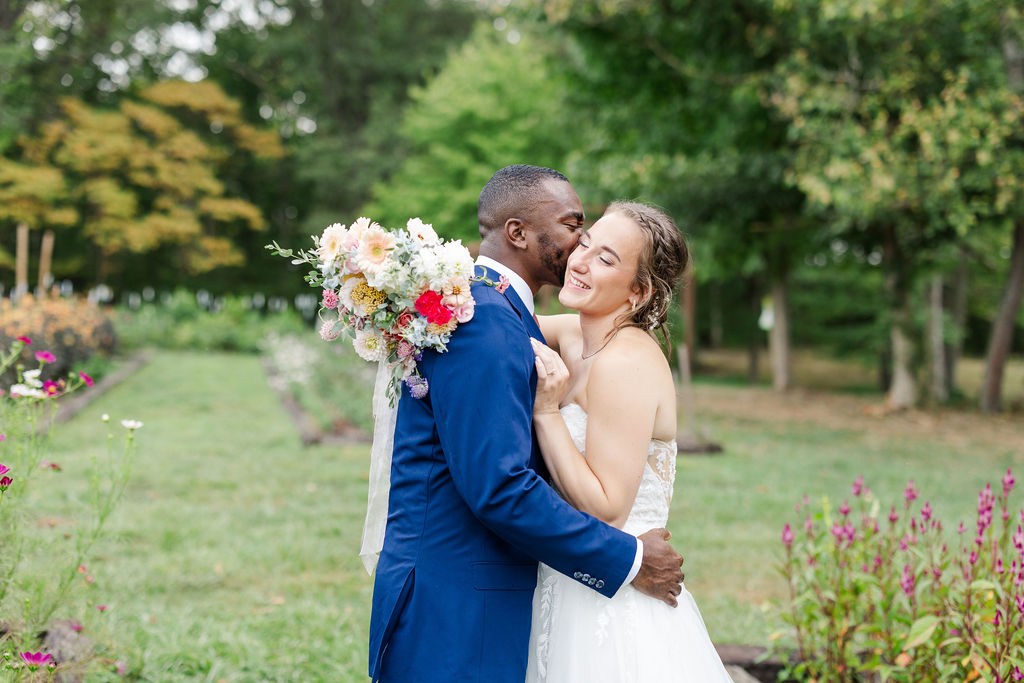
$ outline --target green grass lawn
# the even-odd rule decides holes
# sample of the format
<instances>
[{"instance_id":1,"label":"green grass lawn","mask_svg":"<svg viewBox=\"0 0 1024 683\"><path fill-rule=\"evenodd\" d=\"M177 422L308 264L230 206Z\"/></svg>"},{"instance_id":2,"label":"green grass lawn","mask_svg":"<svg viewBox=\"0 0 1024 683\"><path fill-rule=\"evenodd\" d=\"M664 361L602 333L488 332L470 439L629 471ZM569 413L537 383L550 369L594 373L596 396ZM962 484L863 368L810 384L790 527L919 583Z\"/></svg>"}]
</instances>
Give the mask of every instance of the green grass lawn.
<instances>
[{"instance_id":1,"label":"green grass lawn","mask_svg":"<svg viewBox=\"0 0 1024 683\"><path fill-rule=\"evenodd\" d=\"M51 458L65 468L37 490L36 508L41 517L62 521L54 526L40 525L40 532L58 537L72 531L84 486L80 478L94 448L102 448L107 433L100 414L144 421L129 490L88 570L96 581L79 589L82 601L111 606L105 613L85 609L86 632L107 643L135 679L150 681L364 681L371 583L357 556L366 493L367 447L301 447L298 432L267 385L258 357L245 355L156 352L148 366L100 398L55 433ZM815 396L777 397L770 390L697 383L698 424L727 449L723 455L680 457L670 530L686 561L687 585L700 604L713 638L719 642L765 643L774 628L761 606L783 590L774 568L782 523L797 520L792 506L804 493L840 502L859 473L886 505L901 500L901 491L910 476L949 528L973 513L977 491L1012 465L1024 476L1024 427L1019 419L920 413L873 419L858 412L869 399L848 396L834 406ZM47 558L34 559L43 572Z\"/></svg>"}]
</instances>

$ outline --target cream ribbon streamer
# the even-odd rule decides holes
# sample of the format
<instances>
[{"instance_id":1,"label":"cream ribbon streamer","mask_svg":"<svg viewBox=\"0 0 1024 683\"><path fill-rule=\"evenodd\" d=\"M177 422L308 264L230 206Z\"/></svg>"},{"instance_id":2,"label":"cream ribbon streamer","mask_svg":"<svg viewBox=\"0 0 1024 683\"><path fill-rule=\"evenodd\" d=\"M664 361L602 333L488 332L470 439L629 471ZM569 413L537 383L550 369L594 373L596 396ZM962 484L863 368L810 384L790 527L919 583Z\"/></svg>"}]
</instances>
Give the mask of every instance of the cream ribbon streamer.
<instances>
[{"instance_id":1,"label":"cream ribbon streamer","mask_svg":"<svg viewBox=\"0 0 1024 683\"><path fill-rule=\"evenodd\" d=\"M395 399L394 406L390 406L387 394L388 386L392 378L392 372L385 359L379 362L375 383L372 406L374 419L373 444L371 449L367 509L362 538L360 557L368 573L372 574L376 566L383 544L388 514L391 462L400 391Z\"/></svg>"}]
</instances>

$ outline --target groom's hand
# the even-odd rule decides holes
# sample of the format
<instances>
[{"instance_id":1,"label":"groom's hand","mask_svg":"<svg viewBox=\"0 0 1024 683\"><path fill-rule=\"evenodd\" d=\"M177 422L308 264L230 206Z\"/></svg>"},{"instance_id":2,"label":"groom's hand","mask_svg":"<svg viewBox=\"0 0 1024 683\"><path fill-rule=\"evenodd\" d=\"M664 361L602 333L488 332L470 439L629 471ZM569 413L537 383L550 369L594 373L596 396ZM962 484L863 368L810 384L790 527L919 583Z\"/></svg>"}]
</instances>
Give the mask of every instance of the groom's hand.
<instances>
[{"instance_id":1,"label":"groom's hand","mask_svg":"<svg viewBox=\"0 0 1024 683\"><path fill-rule=\"evenodd\" d=\"M683 558L669 545L670 534L665 528L649 530L638 537L643 544L642 566L631 584L638 590L650 596L663 601L673 607L677 606L676 598L681 592L681 584L685 576L681 569Z\"/></svg>"}]
</instances>

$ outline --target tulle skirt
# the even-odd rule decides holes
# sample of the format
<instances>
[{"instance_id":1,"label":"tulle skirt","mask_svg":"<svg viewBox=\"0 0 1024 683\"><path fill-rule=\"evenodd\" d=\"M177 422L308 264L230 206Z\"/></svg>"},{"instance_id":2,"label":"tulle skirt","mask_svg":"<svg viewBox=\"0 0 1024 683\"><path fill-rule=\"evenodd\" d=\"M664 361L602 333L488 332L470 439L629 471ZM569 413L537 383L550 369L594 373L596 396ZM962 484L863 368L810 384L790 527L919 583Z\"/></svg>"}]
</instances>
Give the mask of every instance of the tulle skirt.
<instances>
[{"instance_id":1,"label":"tulle skirt","mask_svg":"<svg viewBox=\"0 0 1024 683\"><path fill-rule=\"evenodd\" d=\"M527 683L732 683L710 639L698 608L692 596L684 587L675 609L626 585L611 600L542 564L534 597Z\"/></svg>"}]
</instances>

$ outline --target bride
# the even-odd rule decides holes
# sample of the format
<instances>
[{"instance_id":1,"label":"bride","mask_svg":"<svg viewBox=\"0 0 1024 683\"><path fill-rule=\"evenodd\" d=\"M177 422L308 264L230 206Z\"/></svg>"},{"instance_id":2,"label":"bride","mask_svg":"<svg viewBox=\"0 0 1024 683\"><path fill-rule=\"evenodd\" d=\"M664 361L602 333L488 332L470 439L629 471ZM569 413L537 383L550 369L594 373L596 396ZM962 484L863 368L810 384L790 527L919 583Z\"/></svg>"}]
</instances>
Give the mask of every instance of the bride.
<instances>
[{"instance_id":1,"label":"bride","mask_svg":"<svg viewBox=\"0 0 1024 683\"><path fill-rule=\"evenodd\" d=\"M676 390L667 360L652 332L660 327L667 341L664 325L672 292L689 259L688 248L671 218L659 210L637 203L615 202L580 240L569 261L559 301L580 314L541 317L541 330L551 348L534 341L539 379L533 419L535 431L554 486L575 507L635 535L666 524L675 479ZM581 585L588 577L569 578L541 563L534 597L527 682L574 683L697 683L732 682L712 645L693 597L683 588L675 609L626 585L611 600Z\"/></svg>"}]
</instances>

